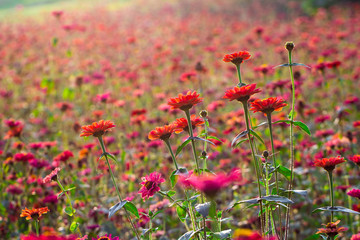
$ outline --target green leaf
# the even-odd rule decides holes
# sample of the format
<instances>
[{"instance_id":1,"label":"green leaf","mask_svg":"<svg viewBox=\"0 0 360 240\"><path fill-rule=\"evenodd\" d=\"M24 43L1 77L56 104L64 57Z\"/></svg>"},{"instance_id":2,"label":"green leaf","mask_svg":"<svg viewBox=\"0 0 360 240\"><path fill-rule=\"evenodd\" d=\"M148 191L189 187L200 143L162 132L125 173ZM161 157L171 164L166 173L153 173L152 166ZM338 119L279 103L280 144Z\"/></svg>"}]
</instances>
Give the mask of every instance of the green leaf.
<instances>
[{"instance_id":1,"label":"green leaf","mask_svg":"<svg viewBox=\"0 0 360 240\"><path fill-rule=\"evenodd\" d=\"M228 230L222 230L224 231L212 233L213 234L211 235L217 239L224 240L222 239L227 239L231 237L232 230L230 229L226 229Z\"/></svg>"},{"instance_id":2,"label":"green leaf","mask_svg":"<svg viewBox=\"0 0 360 240\"><path fill-rule=\"evenodd\" d=\"M199 213L205 218L209 215L209 211L211 203L209 202L207 202L202 204L198 204L195 206L195 210Z\"/></svg>"},{"instance_id":3,"label":"green leaf","mask_svg":"<svg viewBox=\"0 0 360 240\"><path fill-rule=\"evenodd\" d=\"M206 138L211 139L222 142L220 139L214 136L209 136Z\"/></svg>"},{"instance_id":4,"label":"green leaf","mask_svg":"<svg viewBox=\"0 0 360 240\"><path fill-rule=\"evenodd\" d=\"M285 197L277 195L268 195L270 196L265 196L260 199L262 199L268 201L278 202L287 204L291 204L295 203L291 200Z\"/></svg>"},{"instance_id":5,"label":"green leaf","mask_svg":"<svg viewBox=\"0 0 360 240\"><path fill-rule=\"evenodd\" d=\"M179 169L175 171L174 175L183 175L187 176L189 173L187 169L183 167L180 167Z\"/></svg>"},{"instance_id":6,"label":"green leaf","mask_svg":"<svg viewBox=\"0 0 360 240\"><path fill-rule=\"evenodd\" d=\"M252 129L257 129L257 128L268 124L268 122L263 122L261 123L256 126L252 127Z\"/></svg>"},{"instance_id":7,"label":"green leaf","mask_svg":"<svg viewBox=\"0 0 360 240\"><path fill-rule=\"evenodd\" d=\"M250 140L248 139L244 139L240 141L236 144L235 148L236 147L237 147L244 142Z\"/></svg>"},{"instance_id":8,"label":"green leaf","mask_svg":"<svg viewBox=\"0 0 360 240\"><path fill-rule=\"evenodd\" d=\"M171 190L167 192L167 195L171 197L175 195L176 193L176 191Z\"/></svg>"},{"instance_id":9,"label":"green leaf","mask_svg":"<svg viewBox=\"0 0 360 240\"><path fill-rule=\"evenodd\" d=\"M303 66L308 68L312 68L304 64L300 63L290 63L292 64L286 63L286 64L282 64L274 67L272 68L282 67L297 66Z\"/></svg>"},{"instance_id":10,"label":"green leaf","mask_svg":"<svg viewBox=\"0 0 360 240\"><path fill-rule=\"evenodd\" d=\"M287 168L281 165L280 164L277 168L277 172L278 172L283 175L283 176L287 178L288 181L290 181L291 177L291 170L290 170Z\"/></svg>"},{"instance_id":11,"label":"green leaf","mask_svg":"<svg viewBox=\"0 0 360 240\"><path fill-rule=\"evenodd\" d=\"M360 212L355 211L341 206L337 206L331 207L332 206L327 206L325 207L321 207L314 210L313 211L312 213L320 212L324 211L337 212L342 212L356 214L360 214Z\"/></svg>"},{"instance_id":12,"label":"green leaf","mask_svg":"<svg viewBox=\"0 0 360 240\"><path fill-rule=\"evenodd\" d=\"M304 239L305 240L318 240L319 238L319 234L314 234Z\"/></svg>"},{"instance_id":13,"label":"green leaf","mask_svg":"<svg viewBox=\"0 0 360 240\"><path fill-rule=\"evenodd\" d=\"M177 171L178 170L174 170L171 174L170 177L171 187L174 188L177 182L177 178L175 174Z\"/></svg>"},{"instance_id":14,"label":"green leaf","mask_svg":"<svg viewBox=\"0 0 360 240\"><path fill-rule=\"evenodd\" d=\"M125 200L120 202L119 202L110 208L109 211L108 218L110 218L119 210L129 201Z\"/></svg>"},{"instance_id":15,"label":"green leaf","mask_svg":"<svg viewBox=\"0 0 360 240\"><path fill-rule=\"evenodd\" d=\"M76 210L72 208L69 206L67 206L64 210L65 213L70 216L73 216L76 211Z\"/></svg>"},{"instance_id":16,"label":"green leaf","mask_svg":"<svg viewBox=\"0 0 360 240\"><path fill-rule=\"evenodd\" d=\"M294 121L293 124L298 127L302 130L309 135L311 135L311 133L307 125L304 123L300 121Z\"/></svg>"},{"instance_id":17,"label":"green leaf","mask_svg":"<svg viewBox=\"0 0 360 240\"><path fill-rule=\"evenodd\" d=\"M256 132L251 129L250 128L250 133L258 139L261 143L265 145L264 141L263 140Z\"/></svg>"},{"instance_id":18,"label":"green leaf","mask_svg":"<svg viewBox=\"0 0 360 240\"><path fill-rule=\"evenodd\" d=\"M65 192L62 191L62 192L58 194L57 199L60 199L61 197Z\"/></svg>"},{"instance_id":19,"label":"green leaf","mask_svg":"<svg viewBox=\"0 0 360 240\"><path fill-rule=\"evenodd\" d=\"M68 100L73 100L75 97L75 93L74 89L70 88L65 88L63 91L62 95L63 99Z\"/></svg>"},{"instance_id":20,"label":"green leaf","mask_svg":"<svg viewBox=\"0 0 360 240\"><path fill-rule=\"evenodd\" d=\"M209 143L215 146L216 145L212 142L208 140L198 137L190 137L190 139L204 141Z\"/></svg>"},{"instance_id":21,"label":"green leaf","mask_svg":"<svg viewBox=\"0 0 360 240\"><path fill-rule=\"evenodd\" d=\"M308 193L308 191L306 190L287 190L283 192L290 192L300 195L304 197L307 197Z\"/></svg>"},{"instance_id":22,"label":"green leaf","mask_svg":"<svg viewBox=\"0 0 360 240\"><path fill-rule=\"evenodd\" d=\"M177 148L175 156L177 156L188 143L190 143L191 139L189 138L186 140Z\"/></svg>"},{"instance_id":23,"label":"green leaf","mask_svg":"<svg viewBox=\"0 0 360 240\"><path fill-rule=\"evenodd\" d=\"M52 40L52 46L55 47L57 46L58 42L58 38L54 37Z\"/></svg>"},{"instance_id":24,"label":"green leaf","mask_svg":"<svg viewBox=\"0 0 360 240\"><path fill-rule=\"evenodd\" d=\"M238 139L239 139L247 135L248 133L247 129L246 131L245 129L244 131L238 134L232 141L231 146L234 147Z\"/></svg>"},{"instance_id":25,"label":"green leaf","mask_svg":"<svg viewBox=\"0 0 360 240\"><path fill-rule=\"evenodd\" d=\"M254 199L243 200L236 202L230 205L226 210L227 211L231 210L231 209L240 204L247 203L251 204L255 204L259 202L262 199L258 198L252 198Z\"/></svg>"},{"instance_id":26,"label":"green leaf","mask_svg":"<svg viewBox=\"0 0 360 240\"><path fill-rule=\"evenodd\" d=\"M151 219L154 219L156 216L164 211L164 209L158 211L152 215Z\"/></svg>"},{"instance_id":27,"label":"green leaf","mask_svg":"<svg viewBox=\"0 0 360 240\"><path fill-rule=\"evenodd\" d=\"M179 240L189 240L194 236L200 232L204 230L201 228L194 232L195 231L191 231L187 232L178 239Z\"/></svg>"},{"instance_id":28,"label":"green leaf","mask_svg":"<svg viewBox=\"0 0 360 240\"><path fill-rule=\"evenodd\" d=\"M140 217L139 214L138 210L135 205L131 202L128 201L124 206L124 208L138 218Z\"/></svg>"},{"instance_id":29,"label":"green leaf","mask_svg":"<svg viewBox=\"0 0 360 240\"><path fill-rule=\"evenodd\" d=\"M291 66L287 63L285 64L278 65L274 67L272 68L274 69L280 67L286 67Z\"/></svg>"},{"instance_id":30,"label":"green leaf","mask_svg":"<svg viewBox=\"0 0 360 240\"><path fill-rule=\"evenodd\" d=\"M291 66L303 66L308 68L312 68L311 67L301 63L292 63Z\"/></svg>"},{"instance_id":31,"label":"green leaf","mask_svg":"<svg viewBox=\"0 0 360 240\"><path fill-rule=\"evenodd\" d=\"M180 221L184 222L186 215L186 211L183 207L177 206L176 209L178 216L180 220Z\"/></svg>"},{"instance_id":32,"label":"green leaf","mask_svg":"<svg viewBox=\"0 0 360 240\"><path fill-rule=\"evenodd\" d=\"M117 163L118 163L118 161L115 156L110 153L106 152L105 154L108 156Z\"/></svg>"},{"instance_id":33,"label":"green leaf","mask_svg":"<svg viewBox=\"0 0 360 240\"><path fill-rule=\"evenodd\" d=\"M79 224L79 223L74 221L74 222L71 223L70 227L70 231L73 232L78 228Z\"/></svg>"}]
</instances>

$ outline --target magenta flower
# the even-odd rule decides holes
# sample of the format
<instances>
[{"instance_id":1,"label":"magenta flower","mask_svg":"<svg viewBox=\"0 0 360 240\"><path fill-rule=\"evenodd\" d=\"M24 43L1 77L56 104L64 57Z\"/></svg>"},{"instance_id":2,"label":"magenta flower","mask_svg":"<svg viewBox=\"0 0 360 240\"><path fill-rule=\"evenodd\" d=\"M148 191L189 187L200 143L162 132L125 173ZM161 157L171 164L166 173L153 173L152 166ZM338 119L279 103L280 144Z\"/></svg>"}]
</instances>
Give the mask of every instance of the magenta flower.
<instances>
[{"instance_id":1,"label":"magenta flower","mask_svg":"<svg viewBox=\"0 0 360 240\"><path fill-rule=\"evenodd\" d=\"M347 191L347 195L352 196L350 197L354 197L360 199L360 189L354 189L350 190L348 193Z\"/></svg>"},{"instance_id":2,"label":"magenta flower","mask_svg":"<svg viewBox=\"0 0 360 240\"><path fill-rule=\"evenodd\" d=\"M214 198L219 192L219 191L223 189L232 183L238 182L236 183L241 183L243 179L239 170L234 170L228 175L226 175L222 173L215 175L202 175L198 176L194 175L191 176L185 180L182 180L181 183L185 183L186 182L183 187L188 187L185 185L189 185L202 192L208 197L210 198Z\"/></svg>"},{"instance_id":3,"label":"magenta flower","mask_svg":"<svg viewBox=\"0 0 360 240\"><path fill-rule=\"evenodd\" d=\"M52 180L56 181L58 172L62 169L59 168L55 168L52 172L43 179L43 183L48 183L52 181Z\"/></svg>"},{"instance_id":4,"label":"magenta flower","mask_svg":"<svg viewBox=\"0 0 360 240\"><path fill-rule=\"evenodd\" d=\"M148 198L153 196L156 192L160 191L160 186L159 188L160 183L165 182L165 181L164 177L163 179L160 173L154 172L142 178L141 186L142 185L143 185L141 189L140 189L138 193L142 195L142 197L144 200Z\"/></svg>"}]
</instances>

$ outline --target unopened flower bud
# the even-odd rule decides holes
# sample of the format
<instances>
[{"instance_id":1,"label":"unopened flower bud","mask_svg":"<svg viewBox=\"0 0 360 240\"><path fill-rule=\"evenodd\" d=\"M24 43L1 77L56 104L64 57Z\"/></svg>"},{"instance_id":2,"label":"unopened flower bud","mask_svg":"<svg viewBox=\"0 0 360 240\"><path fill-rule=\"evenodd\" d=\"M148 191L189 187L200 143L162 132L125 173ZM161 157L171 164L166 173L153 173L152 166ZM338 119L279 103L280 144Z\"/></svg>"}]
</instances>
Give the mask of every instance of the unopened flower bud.
<instances>
[{"instance_id":1,"label":"unopened flower bud","mask_svg":"<svg viewBox=\"0 0 360 240\"><path fill-rule=\"evenodd\" d=\"M265 150L262 155L263 155L263 156L266 160L269 156L269 152Z\"/></svg>"},{"instance_id":2,"label":"unopened flower bud","mask_svg":"<svg viewBox=\"0 0 360 240\"><path fill-rule=\"evenodd\" d=\"M290 52L294 49L295 45L293 42L286 42L285 47L289 52Z\"/></svg>"},{"instance_id":3,"label":"unopened flower bud","mask_svg":"<svg viewBox=\"0 0 360 240\"><path fill-rule=\"evenodd\" d=\"M206 118L208 116L208 112L205 110L203 110L199 113L202 118Z\"/></svg>"},{"instance_id":4,"label":"unopened flower bud","mask_svg":"<svg viewBox=\"0 0 360 240\"><path fill-rule=\"evenodd\" d=\"M206 158L207 154L207 152L206 151L202 151L202 157L205 158Z\"/></svg>"}]
</instances>

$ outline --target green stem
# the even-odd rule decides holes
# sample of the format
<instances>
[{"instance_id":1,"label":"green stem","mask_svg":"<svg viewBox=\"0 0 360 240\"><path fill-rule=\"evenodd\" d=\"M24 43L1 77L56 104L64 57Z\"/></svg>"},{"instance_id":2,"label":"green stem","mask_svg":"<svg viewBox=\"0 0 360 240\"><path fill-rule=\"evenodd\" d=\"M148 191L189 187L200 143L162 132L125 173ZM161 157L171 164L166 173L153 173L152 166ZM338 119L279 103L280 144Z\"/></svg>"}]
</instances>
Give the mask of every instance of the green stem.
<instances>
[{"instance_id":1,"label":"green stem","mask_svg":"<svg viewBox=\"0 0 360 240\"><path fill-rule=\"evenodd\" d=\"M204 239L207 240L206 231L206 219L207 218L203 217L203 229Z\"/></svg>"},{"instance_id":2,"label":"green stem","mask_svg":"<svg viewBox=\"0 0 360 240\"><path fill-rule=\"evenodd\" d=\"M103 153L105 156L106 161L111 177L113 184L115 187L118 197L121 202L123 201L121 197L120 192L116 183L111 167L109 163L107 154L104 143L102 137L98 137L99 142L101 146ZM124 208L127 218L131 225L133 231L136 235L137 239L139 240L141 239L138 232L137 231L135 226L132 221L130 217L130 215L126 208L124 206Z\"/></svg>"},{"instance_id":3,"label":"green stem","mask_svg":"<svg viewBox=\"0 0 360 240\"><path fill-rule=\"evenodd\" d=\"M348 215L348 219L350 230L353 234L356 234L355 229L353 227L353 219L352 215L348 214L346 215ZM352 198L350 196L346 195L348 202L348 208L351 209L352 207ZM346 179L346 185L350 186L348 185L350 185L349 180L349 176L347 176Z\"/></svg>"},{"instance_id":4,"label":"green stem","mask_svg":"<svg viewBox=\"0 0 360 240\"><path fill-rule=\"evenodd\" d=\"M56 182L57 182L59 186L62 191L66 196L70 206L73 212L73 209L71 199L67 192L62 185L58 178L57 177Z\"/></svg>"},{"instance_id":5,"label":"green stem","mask_svg":"<svg viewBox=\"0 0 360 240\"><path fill-rule=\"evenodd\" d=\"M170 142L168 139L164 141L167 146L170 153L172 157L176 170L180 169L178 167L178 165L176 159L170 144Z\"/></svg>"},{"instance_id":6,"label":"green stem","mask_svg":"<svg viewBox=\"0 0 360 240\"><path fill-rule=\"evenodd\" d=\"M196 221L196 217L194 213L194 209L193 209L191 204L187 195L187 190L185 190L185 198L188 203L189 209L189 213L191 220L194 233L196 230L197 232ZM199 239L198 235L197 234L197 239Z\"/></svg>"},{"instance_id":7,"label":"green stem","mask_svg":"<svg viewBox=\"0 0 360 240\"><path fill-rule=\"evenodd\" d=\"M189 133L191 140L193 153L196 164L197 171L200 176L200 169L197 155L195 146L195 142L193 138L193 131L191 121L190 114L189 110L185 110L185 112L187 119L188 123Z\"/></svg>"},{"instance_id":8,"label":"green stem","mask_svg":"<svg viewBox=\"0 0 360 240\"><path fill-rule=\"evenodd\" d=\"M294 161L294 153L293 132L293 124L295 108L295 84L293 74L292 65L292 56L291 51L288 51L289 65L290 74L292 86L292 103L290 115L290 166L290 170L291 172L289 185L288 190L292 190L293 186L293 181ZM287 239L288 232L289 228L290 216L290 212L291 208L289 203L288 208L286 214L286 220L285 235L285 239ZM289 199L291 199L292 193L293 192L289 191Z\"/></svg>"},{"instance_id":9,"label":"green stem","mask_svg":"<svg viewBox=\"0 0 360 240\"><path fill-rule=\"evenodd\" d=\"M242 82L240 68L241 64L236 64L237 72L239 81L239 85L242 85Z\"/></svg>"},{"instance_id":10,"label":"green stem","mask_svg":"<svg viewBox=\"0 0 360 240\"><path fill-rule=\"evenodd\" d=\"M330 194L331 206L332 210L334 206L334 199L333 184L333 178L332 171L328 171L329 184L330 190ZM333 211L331 211L331 222L335 221L333 219Z\"/></svg>"},{"instance_id":11,"label":"green stem","mask_svg":"<svg viewBox=\"0 0 360 240\"><path fill-rule=\"evenodd\" d=\"M265 157L265 182L266 194L267 196L270 195L269 184L269 176L267 163L267 159ZM269 231L269 207L265 207L265 227L264 231L267 232Z\"/></svg>"},{"instance_id":12,"label":"green stem","mask_svg":"<svg viewBox=\"0 0 360 240\"><path fill-rule=\"evenodd\" d=\"M277 194L279 195L279 184L277 172L277 168L278 166L276 160L275 154L275 150L273 138L272 124L271 113L270 113L266 115L268 116L267 117L269 128L270 134L270 138L272 150L272 157L274 166L276 170L275 171L275 178ZM279 205L278 210L279 217L280 233L281 238L282 236L282 222L281 209ZM275 232L274 233L275 235Z\"/></svg>"},{"instance_id":13,"label":"green stem","mask_svg":"<svg viewBox=\"0 0 360 240\"><path fill-rule=\"evenodd\" d=\"M37 220L35 220L35 223L36 233L39 238L39 221Z\"/></svg>"},{"instance_id":14,"label":"green stem","mask_svg":"<svg viewBox=\"0 0 360 240\"><path fill-rule=\"evenodd\" d=\"M150 217L149 228L150 228L149 233L149 240L152 240L152 221Z\"/></svg>"},{"instance_id":15,"label":"green stem","mask_svg":"<svg viewBox=\"0 0 360 240\"><path fill-rule=\"evenodd\" d=\"M242 102L244 110L245 117L246 127L248 133L248 137L251 149L253 159L255 167L257 179L258 190L259 194L259 198L263 197L262 196L261 192L260 177L260 172L258 160L255 155L253 143L251 137L249 122L248 113L248 109L247 102ZM262 201L260 201L260 210L261 214L260 219L260 229L262 233L263 229L263 210Z\"/></svg>"},{"instance_id":16,"label":"green stem","mask_svg":"<svg viewBox=\"0 0 360 240\"><path fill-rule=\"evenodd\" d=\"M204 131L205 135L204 139L207 140L208 136L208 131L207 127L208 121L206 117L204 118L203 118L205 123L204 127ZM203 164L203 168L206 169L207 169L207 162L206 155L203 160L204 160ZM204 149L203 151L207 152L207 141L204 141Z\"/></svg>"}]
</instances>

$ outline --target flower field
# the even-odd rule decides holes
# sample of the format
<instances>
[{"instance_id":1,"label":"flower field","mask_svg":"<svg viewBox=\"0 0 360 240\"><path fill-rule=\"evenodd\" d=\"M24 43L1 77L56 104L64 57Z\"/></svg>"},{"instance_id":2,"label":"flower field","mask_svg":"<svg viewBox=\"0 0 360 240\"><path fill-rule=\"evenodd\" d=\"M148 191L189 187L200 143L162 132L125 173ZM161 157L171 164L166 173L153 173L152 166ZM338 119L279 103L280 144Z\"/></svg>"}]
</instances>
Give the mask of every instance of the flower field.
<instances>
[{"instance_id":1,"label":"flower field","mask_svg":"<svg viewBox=\"0 0 360 240\"><path fill-rule=\"evenodd\" d=\"M161 239L197 240L334 239L360 239L360 68L359 64L360 54L360 5L351 1L328 8L318 8L312 13L306 12L299 1L176 0L172 1L135 0L117 7L112 2L92 8L49 9L42 14L3 21L0 26L0 239L43 240L146 240Z\"/></svg>"}]
</instances>

